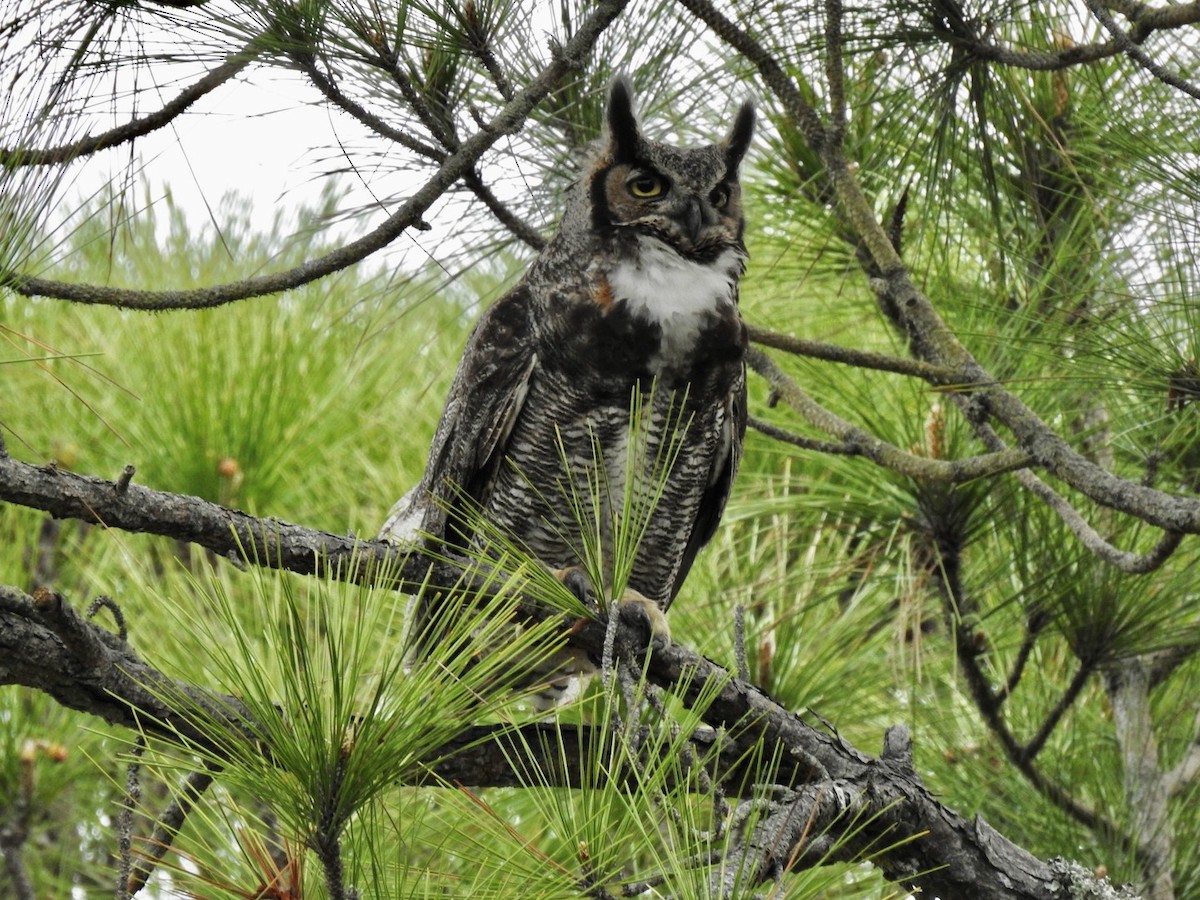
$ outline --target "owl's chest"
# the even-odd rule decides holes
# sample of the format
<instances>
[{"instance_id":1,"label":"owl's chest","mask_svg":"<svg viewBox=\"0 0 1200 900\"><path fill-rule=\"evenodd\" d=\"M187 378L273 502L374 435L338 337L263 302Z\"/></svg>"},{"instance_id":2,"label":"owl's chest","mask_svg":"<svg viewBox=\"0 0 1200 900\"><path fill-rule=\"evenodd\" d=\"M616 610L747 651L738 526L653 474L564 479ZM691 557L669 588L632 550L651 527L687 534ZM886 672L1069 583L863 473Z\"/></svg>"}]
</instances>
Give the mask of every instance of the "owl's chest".
<instances>
[{"instance_id":1,"label":"owl's chest","mask_svg":"<svg viewBox=\"0 0 1200 900\"><path fill-rule=\"evenodd\" d=\"M708 264L687 260L656 241L649 241L638 255L619 260L596 272L589 292L575 302L561 322L563 328L552 337L564 363L579 373L592 372L616 382L656 377L670 386L735 378L745 352L745 330L736 306L736 288L742 258L732 249Z\"/></svg>"},{"instance_id":2,"label":"owl's chest","mask_svg":"<svg viewBox=\"0 0 1200 900\"><path fill-rule=\"evenodd\" d=\"M727 250L712 261L702 262L684 258L657 240L645 239L640 242L637 255L618 261L607 275L607 284L618 312L629 316L635 326L658 336L658 345L650 361L651 374L690 369L699 356L710 354L722 341L731 345L740 340L740 325L735 302L737 280L741 270L742 258L735 250Z\"/></svg>"}]
</instances>

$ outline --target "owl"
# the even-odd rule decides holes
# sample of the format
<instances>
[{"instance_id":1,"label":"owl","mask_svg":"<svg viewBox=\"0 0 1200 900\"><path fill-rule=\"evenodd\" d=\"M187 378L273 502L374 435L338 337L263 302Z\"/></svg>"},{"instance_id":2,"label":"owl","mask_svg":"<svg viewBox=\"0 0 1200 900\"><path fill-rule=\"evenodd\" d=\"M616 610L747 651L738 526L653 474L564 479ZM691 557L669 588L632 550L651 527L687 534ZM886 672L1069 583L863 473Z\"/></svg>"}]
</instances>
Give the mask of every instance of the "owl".
<instances>
[{"instance_id":1,"label":"owl","mask_svg":"<svg viewBox=\"0 0 1200 900\"><path fill-rule=\"evenodd\" d=\"M601 595L623 582L619 603L636 603L648 613L654 632L666 635L665 615L702 546L714 535L738 468L746 425L745 330L738 308L738 284L746 259L739 168L753 135L754 106L742 104L727 135L715 143L685 148L650 140L641 132L629 80L620 76L609 88L606 113L607 132L569 193L560 228L518 284L486 310L471 335L450 390L421 481L392 510L379 536L392 542L431 541L451 551L484 547L478 516L488 521L486 531L503 533L576 588L590 545L592 562L601 558L606 584L587 585ZM570 698L595 662L567 649L530 676L539 680L538 706L544 709ZM417 613L418 642L437 640L426 628L433 611L425 607ZM625 549L620 578L615 577L620 541ZM629 534L637 539L632 561L628 560Z\"/></svg>"}]
</instances>

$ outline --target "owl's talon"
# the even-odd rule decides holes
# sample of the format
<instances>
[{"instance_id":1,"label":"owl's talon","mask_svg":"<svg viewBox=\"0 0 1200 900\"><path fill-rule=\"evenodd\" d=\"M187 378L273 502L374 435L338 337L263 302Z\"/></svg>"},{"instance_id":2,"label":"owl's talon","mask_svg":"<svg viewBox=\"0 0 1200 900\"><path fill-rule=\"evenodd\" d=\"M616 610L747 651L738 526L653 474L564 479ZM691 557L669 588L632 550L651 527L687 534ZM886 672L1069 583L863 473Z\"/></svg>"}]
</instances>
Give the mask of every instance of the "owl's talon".
<instances>
[{"instance_id":1,"label":"owl's talon","mask_svg":"<svg viewBox=\"0 0 1200 900\"><path fill-rule=\"evenodd\" d=\"M618 613L628 624L635 620L642 627L648 630L650 638L661 638L667 645L671 642L670 630L665 613L658 604L631 588L627 588L618 603Z\"/></svg>"},{"instance_id":2,"label":"owl's talon","mask_svg":"<svg viewBox=\"0 0 1200 900\"><path fill-rule=\"evenodd\" d=\"M587 576L579 566L572 566L551 571L553 576L570 591L587 607L594 610L597 606L595 595Z\"/></svg>"}]
</instances>

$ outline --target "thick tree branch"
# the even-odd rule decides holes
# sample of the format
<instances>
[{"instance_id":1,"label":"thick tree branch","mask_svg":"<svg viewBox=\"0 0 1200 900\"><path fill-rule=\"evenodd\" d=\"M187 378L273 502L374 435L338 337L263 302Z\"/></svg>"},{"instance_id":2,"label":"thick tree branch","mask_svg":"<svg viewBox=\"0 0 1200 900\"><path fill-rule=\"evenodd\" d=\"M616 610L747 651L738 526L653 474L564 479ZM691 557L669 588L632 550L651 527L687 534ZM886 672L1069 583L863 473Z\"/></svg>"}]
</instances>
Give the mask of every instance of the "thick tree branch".
<instances>
[{"instance_id":1,"label":"thick tree branch","mask_svg":"<svg viewBox=\"0 0 1200 900\"><path fill-rule=\"evenodd\" d=\"M354 264L391 243L408 228L422 225L422 216L440 196L476 164L480 157L500 138L517 131L535 105L546 97L569 71L582 63L602 33L628 4L629 0L605 0L597 4L576 33L556 52L551 62L509 103L488 124L466 140L439 167L432 177L373 232L329 253L282 272L191 290L130 290L97 285L60 282L12 272L0 272L0 284L26 296L47 296L76 302L149 310L209 308L248 298L292 289Z\"/></svg>"},{"instance_id":2,"label":"thick tree branch","mask_svg":"<svg viewBox=\"0 0 1200 900\"><path fill-rule=\"evenodd\" d=\"M54 466L36 467L5 456L0 458L0 500L46 511L58 518L72 518L126 531L156 534L199 545L219 555L304 574L344 573L361 572L363 578L382 568L395 572L400 587L404 578L404 554L386 545L376 543L368 547L355 538L318 532L275 519L262 519L194 497L152 490L131 482L120 492L117 483L65 471ZM407 571L413 576L410 586L416 589L427 566L412 564Z\"/></svg>"},{"instance_id":3,"label":"thick tree branch","mask_svg":"<svg viewBox=\"0 0 1200 900\"><path fill-rule=\"evenodd\" d=\"M979 822L973 824L940 805L909 766L888 758L874 760L775 703L754 685L733 678L723 667L677 644L656 645L647 662L647 677L655 684L677 691L686 704L713 697L703 711L705 721L726 735L722 749L738 759L760 742L780 751L784 766L777 777L782 785L797 786L829 784L828 794L863 803L875 814L865 827L857 820L844 852L870 855L891 879L922 888L932 895L959 896L968 890L979 898L1053 898L1070 896L1054 871ZM81 618L55 594L45 591L30 599L13 588L0 589L0 684L22 684L51 694L60 704L157 737L216 750L210 737L197 727L196 708L259 741L254 724L241 703L174 680L145 663L125 642ZM6 498L89 520L132 524L138 530L187 539L221 554L238 547L237 535L243 536L247 560L307 573L320 569L345 577L362 577L378 568L318 565L320 547L336 551L355 545L361 558L386 559L396 551L377 543L363 543L271 520L261 520L193 498L154 492L132 484L120 498L111 482L24 465L0 459L0 489ZM603 652L606 626L594 621L580 628L571 640L598 658ZM480 784L511 758L499 753L484 765L478 755L466 769L468 782ZM445 778L464 760L463 753L450 752L434 772ZM622 624L622 643L636 646L639 638ZM56 487L63 496L58 502L39 495L37 491ZM196 524L186 527L180 519L185 509L197 514ZM895 840L905 835L915 840L898 848ZM539 743L530 736L522 746L536 747ZM437 583L452 587L458 576Z\"/></svg>"}]
</instances>

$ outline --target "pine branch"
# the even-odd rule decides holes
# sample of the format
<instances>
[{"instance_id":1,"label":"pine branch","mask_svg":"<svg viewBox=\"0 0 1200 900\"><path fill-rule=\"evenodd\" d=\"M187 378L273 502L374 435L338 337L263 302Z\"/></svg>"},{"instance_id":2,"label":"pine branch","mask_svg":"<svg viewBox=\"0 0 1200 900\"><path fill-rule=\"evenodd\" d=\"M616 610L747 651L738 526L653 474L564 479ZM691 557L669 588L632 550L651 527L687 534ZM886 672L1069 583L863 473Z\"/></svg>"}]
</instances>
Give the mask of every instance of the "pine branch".
<instances>
[{"instance_id":1,"label":"pine branch","mask_svg":"<svg viewBox=\"0 0 1200 900\"><path fill-rule=\"evenodd\" d=\"M1167 531L1150 550L1142 554L1122 550L1103 538L1071 503L1028 468L1016 472L1015 476L1022 486L1049 506L1087 550L1106 563L1128 574L1146 574L1160 568L1180 546L1183 536L1180 532ZM968 416L976 433L994 453L1007 449L1007 444L987 423Z\"/></svg>"},{"instance_id":2,"label":"pine branch","mask_svg":"<svg viewBox=\"0 0 1200 900\"><path fill-rule=\"evenodd\" d=\"M344 93L331 78L317 67L313 54L296 52L292 57L298 68L328 101L345 112L369 130L380 136L439 164L445 161L446 154L429 144L400 129L393 126Z\"/></svg>"},{"instance_id":3,"label":"pine branch","mask_svg":"<svg viewBox=\"0 0 1200 900\"><path fill-rule=\"evenodd\" d=\"M813 151L821 155L844 224L861 242L861 261L882 304L894 313L896 324L910 340L913 351L927 363L950 370L954 382L961 385L990 385L978 406L1008 427L1017 438L1017 445L1036 464L1098 503L1129 514L1170 532L1200 533L1200 500L1160 491L1113 475L1077 452L1016 395L1008 391L973 356L938 314L929 298L914 284L886 229L876 217L871 204L837 142L830 140L828 131L771 54L749 34L736 26L706 0L679 0L723 40L755 64ZM867 436L878 452L891 454L875 437ZM825 418L825 410L811 409L812 414ZM766 358L752 352L751 361L760 361ZM842 429L848 423L827 423ZM1165 547L1155 554L1155 559L1168 551Z\"/></svg>"},{"instance_id":4,"label":"pine branch","mask_svg":"<svg viewBox=\"0 0 1200 900\"><path fill-rule=\"evenodd\" d=\"M262 53L262 37L256 37L228 56L223 63L206 74L158 110L96 135L88 135L64 145L46 148L13 147L0 149L0 168L15 168L37 166L64 165L82 157L129 142L166 126L206 95L237 76Z\"/></svg>"},{"instance_id":5,"label":"pine branch","mask_svg":"<svg viewBox=\"0 0 1200 900\"><path fill-rule=\"evenodd\" d=\"M581 64L606 28L618 17L630 0L606 0L597 4L573 36L558 49L550 63L489 122L450 154L423 186L372 232L331 252L285 271L192 290L136 290L50 280L11 271L0 271L0 284L24 296L46 296L75 302L147 310L211 308L244 299L290 290L351 266L387 246L410 227L424 227L423 214L501 138L517 132L533 108L552 92L566 74Z\"/></svg>"},{"instance_id":6,"label":"pine branch","mask_svg":"<svg viewBox=\"0 0 1200 900\"><path fill-rule=\"evenodd\" d=\"M1200 99L1200 88L1183 78L1168 71L1156 62L1140 47L1138 42L1120 26L1098 0L1086 0L1089 10L1112 36L1114 42L1125 55L1152 74L1158 80L1187 94L1196 99Z\"/></svg>"},{"instance_id":7,"label":"pine branch","mask_svg":"<svg viewBox=\"0 0 1200 900\"><path fill-rule=\"evenodd\" d=\"M725 42L754 63L814 152L821 154L845 226L861 241L861 260L881 303L894 312L896 324L908 336L914 353L926 362L948 371L952 383L959 385L988 385L987 391L969 399L976 408L1005 424L1016 436L1018 449L1028 455L1028 462L1038 465L1099 504L1127 513L1168 532L1200 534L1200 500L1160 491L1114 475L1072 449L1062 437L985 369L941 318L930 300L913 282L885 227L881 224L841 148L773 56L758 41L719 12L708 0L679 0ZM810 422L845 439L864 444L875 462L885 457L899 466L911 467L903 452L868 434L850 426L800 393L793 404ZM1145 562L1134 561L1135 565L1160 565L1179 543L1170 533ZM751 350L751 364L762 371L772 367L763 354ZM1018 477L1031 478L1033 473L1021 472Z\"/></svg>"},{"instance_id":8,"label":"pine branch","mask_svg":"<svg viewBox=\"0 0 1200 900\"><path fill-rule=\"evenodd\" d=\"M1030 456L1023 451L1007 449L1001 452L957 460L932 459L908 453L841 418L815 401L758 349L750 349L747 358L748 365L765 378L779 397L810 424L841 440L847 448L844 453L864 456L882 467L919 480L942 481L957 483L995 475L1019 469L1029 464Z\"/></svg>"},{"instance_id":9,"label":"pine branch","mask_svg":"<svg viewBox=\"0 0 1200 900\"><path fill-rule=\"evenodd\" d=\"M1015 49L990 43L979 35L974 22L960 17L951 21L947 18L939 19L935 31L937 37L976 59L1034 71L1057 71L1087 64L1129 52L1129 47L1141 44L1155 31L1180 29L1200 21L1200 4L1196 3L1151 7L1139 2L1113 2L1101 3L1088 2L1088 6L1114 37L1109 40L1065 45L1054 49ZM1133 27L1125 33L1103 7L1117 8Z\"/></svg>"}]
</instances>

